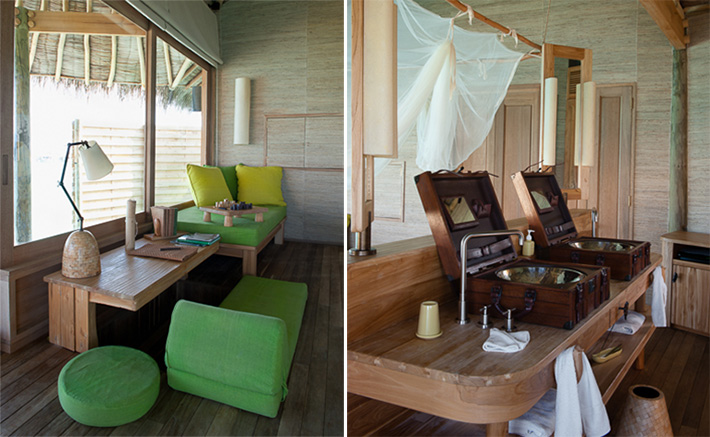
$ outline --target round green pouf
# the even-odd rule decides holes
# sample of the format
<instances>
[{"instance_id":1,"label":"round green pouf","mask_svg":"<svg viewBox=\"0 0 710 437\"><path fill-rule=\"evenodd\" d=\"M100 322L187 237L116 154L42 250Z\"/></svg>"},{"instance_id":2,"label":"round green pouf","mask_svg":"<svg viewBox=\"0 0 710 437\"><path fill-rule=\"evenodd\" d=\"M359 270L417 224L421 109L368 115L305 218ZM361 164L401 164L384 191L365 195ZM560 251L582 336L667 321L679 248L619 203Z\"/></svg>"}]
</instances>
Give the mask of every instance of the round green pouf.
<instances>
[{"instance_id":1,"label":"round green pouf","mask_svg":"<svg viewBox=\"0 0 710 437\"><path fill-rule=\"evenodd\" d=\"M92 349L82 353L67 363L60 373L58 380L58 395L60 403L65 412L74 420L88 426L103 427L119 426L137 420L148 412L156 400L159 392L160 374L156 362L148 355L138 350L121 346L106 346Z\"/></svg>"}]
</instances>

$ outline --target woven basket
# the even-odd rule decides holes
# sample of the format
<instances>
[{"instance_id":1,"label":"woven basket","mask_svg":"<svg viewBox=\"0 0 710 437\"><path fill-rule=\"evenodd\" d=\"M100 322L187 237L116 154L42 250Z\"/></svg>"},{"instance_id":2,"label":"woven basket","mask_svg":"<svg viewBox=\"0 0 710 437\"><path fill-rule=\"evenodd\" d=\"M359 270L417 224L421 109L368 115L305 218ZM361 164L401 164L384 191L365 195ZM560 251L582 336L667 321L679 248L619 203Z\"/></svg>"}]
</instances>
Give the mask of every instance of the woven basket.
<instances>
[{"instance_id":1,"label":"woven basket","mask_svg":"<svg viewBox=\"0 0 710 437\"><path fill-rule=\"evenodd\" d=\"M629 388L629 395L614 428L614 434L618 436L641 436L645 437L654 436L672 436L673 434L664 395L662 391L654 387L646 385L635 385Z\"/></svg>"}]
</instances>

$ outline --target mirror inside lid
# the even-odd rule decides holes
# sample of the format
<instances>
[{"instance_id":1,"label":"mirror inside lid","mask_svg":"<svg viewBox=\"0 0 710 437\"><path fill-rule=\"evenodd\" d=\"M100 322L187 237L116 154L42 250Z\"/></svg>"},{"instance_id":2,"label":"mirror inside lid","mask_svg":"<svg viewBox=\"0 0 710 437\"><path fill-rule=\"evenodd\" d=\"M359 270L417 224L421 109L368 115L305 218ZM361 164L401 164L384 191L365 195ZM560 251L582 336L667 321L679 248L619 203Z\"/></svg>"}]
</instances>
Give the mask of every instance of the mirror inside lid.
<instances>
[{"instance_id":1,"label":"mirror inside lid","mask_svg":"<svg viewBox=\"0 0 710 437\"><path fill-rule=\"evenodd\" d=\"M528 173L518 172L513 177L514 185L530 227L534 230L533 237L536 243L541 247L548 247L577 236L577 232L562 192L553 173Z\"/></svg>"},{"instance_id":2,"label":"mirror inside lid","mask_svg":"<svg viewBox=\"0 0 710 437\"><path fill-rule=\"evenodd\" d=\"M460 277L460 244L465 235L472 232L477 233L508 229L491 182L488 172L453 172L444 170L435 173L427 172L415 176L415 182L431 228L444 269L447 275L453 278ZM470 239L467 245L468 255L468 270L473 273L488 266L513 259L517 256L511 240L508 236L490 236Z\"/></svg>"}]
</instances>

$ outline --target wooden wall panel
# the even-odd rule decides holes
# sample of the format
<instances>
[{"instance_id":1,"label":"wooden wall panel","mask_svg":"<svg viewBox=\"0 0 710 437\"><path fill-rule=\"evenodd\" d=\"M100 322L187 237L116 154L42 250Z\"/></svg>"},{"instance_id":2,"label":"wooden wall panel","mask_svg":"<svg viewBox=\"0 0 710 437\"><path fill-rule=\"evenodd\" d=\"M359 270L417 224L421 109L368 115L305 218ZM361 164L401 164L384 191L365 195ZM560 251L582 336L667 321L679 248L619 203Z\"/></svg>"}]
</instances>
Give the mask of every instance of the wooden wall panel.
<instances>
[{"instance_id":1,"label":"wooden wall panel","mask_svg":"<svg viewBox=\"0 0 710 437\"><path fill-rule=\"evenodd\" d=\"M296 3L289 1L241 1L225 3L219 14L223 64L218 71L217 161L219 165L233 165L241 162L248 165L264 165L264 152L265 114L292 114L343 113L343 3L338 1L313 1ZM269 157L268 164L295 167L310 166L309 160L316 166L342 164L343 150L343 122L315 122L313 129L319 133L312 137L305 132L307 124L300 118L301 127L295 127L297 139L287 125L299 122L276 122L277 128L282 136L268 139L270 143L278 145L278 152ZM305 225L321 208L306 208L304 203L309 192L322 192L330 188L332 196L327 203L328 208L343 210L342 189L338 192L332 187L317 185L328 181L321 177L311 177L286 170L282 185L285 199L289 207L285 235L286 239L342 242L342 224L336 233L332 227L317 228ZM234 81L237 77L251 77L250 145L233 146ZM304 136L313 143L304 150ZM330 220L327 213L322 220Z\"/></svg>"}]
</instances>

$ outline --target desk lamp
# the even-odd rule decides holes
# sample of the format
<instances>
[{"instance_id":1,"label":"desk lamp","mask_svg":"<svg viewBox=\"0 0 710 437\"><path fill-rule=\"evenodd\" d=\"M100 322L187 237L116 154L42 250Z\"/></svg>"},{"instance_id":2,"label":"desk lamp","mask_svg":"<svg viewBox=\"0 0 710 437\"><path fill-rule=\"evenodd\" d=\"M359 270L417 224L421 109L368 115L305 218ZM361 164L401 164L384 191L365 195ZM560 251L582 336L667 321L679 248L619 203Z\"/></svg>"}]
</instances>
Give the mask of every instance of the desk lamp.
<instances>
[{"instance_id":1,"label":"desk lamp","mask_svg":"<svg viewBox=\"0 0 710 437\"><path fill-rule=\"evenodd\" d=\"M98 243L92 233L82 228L84 219L75 203L63 183L70 151L72 146L80 146L79 152L83 162L87 180L98 180L109 174L114 166L95 141L80 141L67 144L67 151L59 184L69 200L80 221L80 229L71 233L65 243L62 260L62 273L65 277L74 278L86 278L98 275L101 271Z\"/></svg>"}]
</instances>

